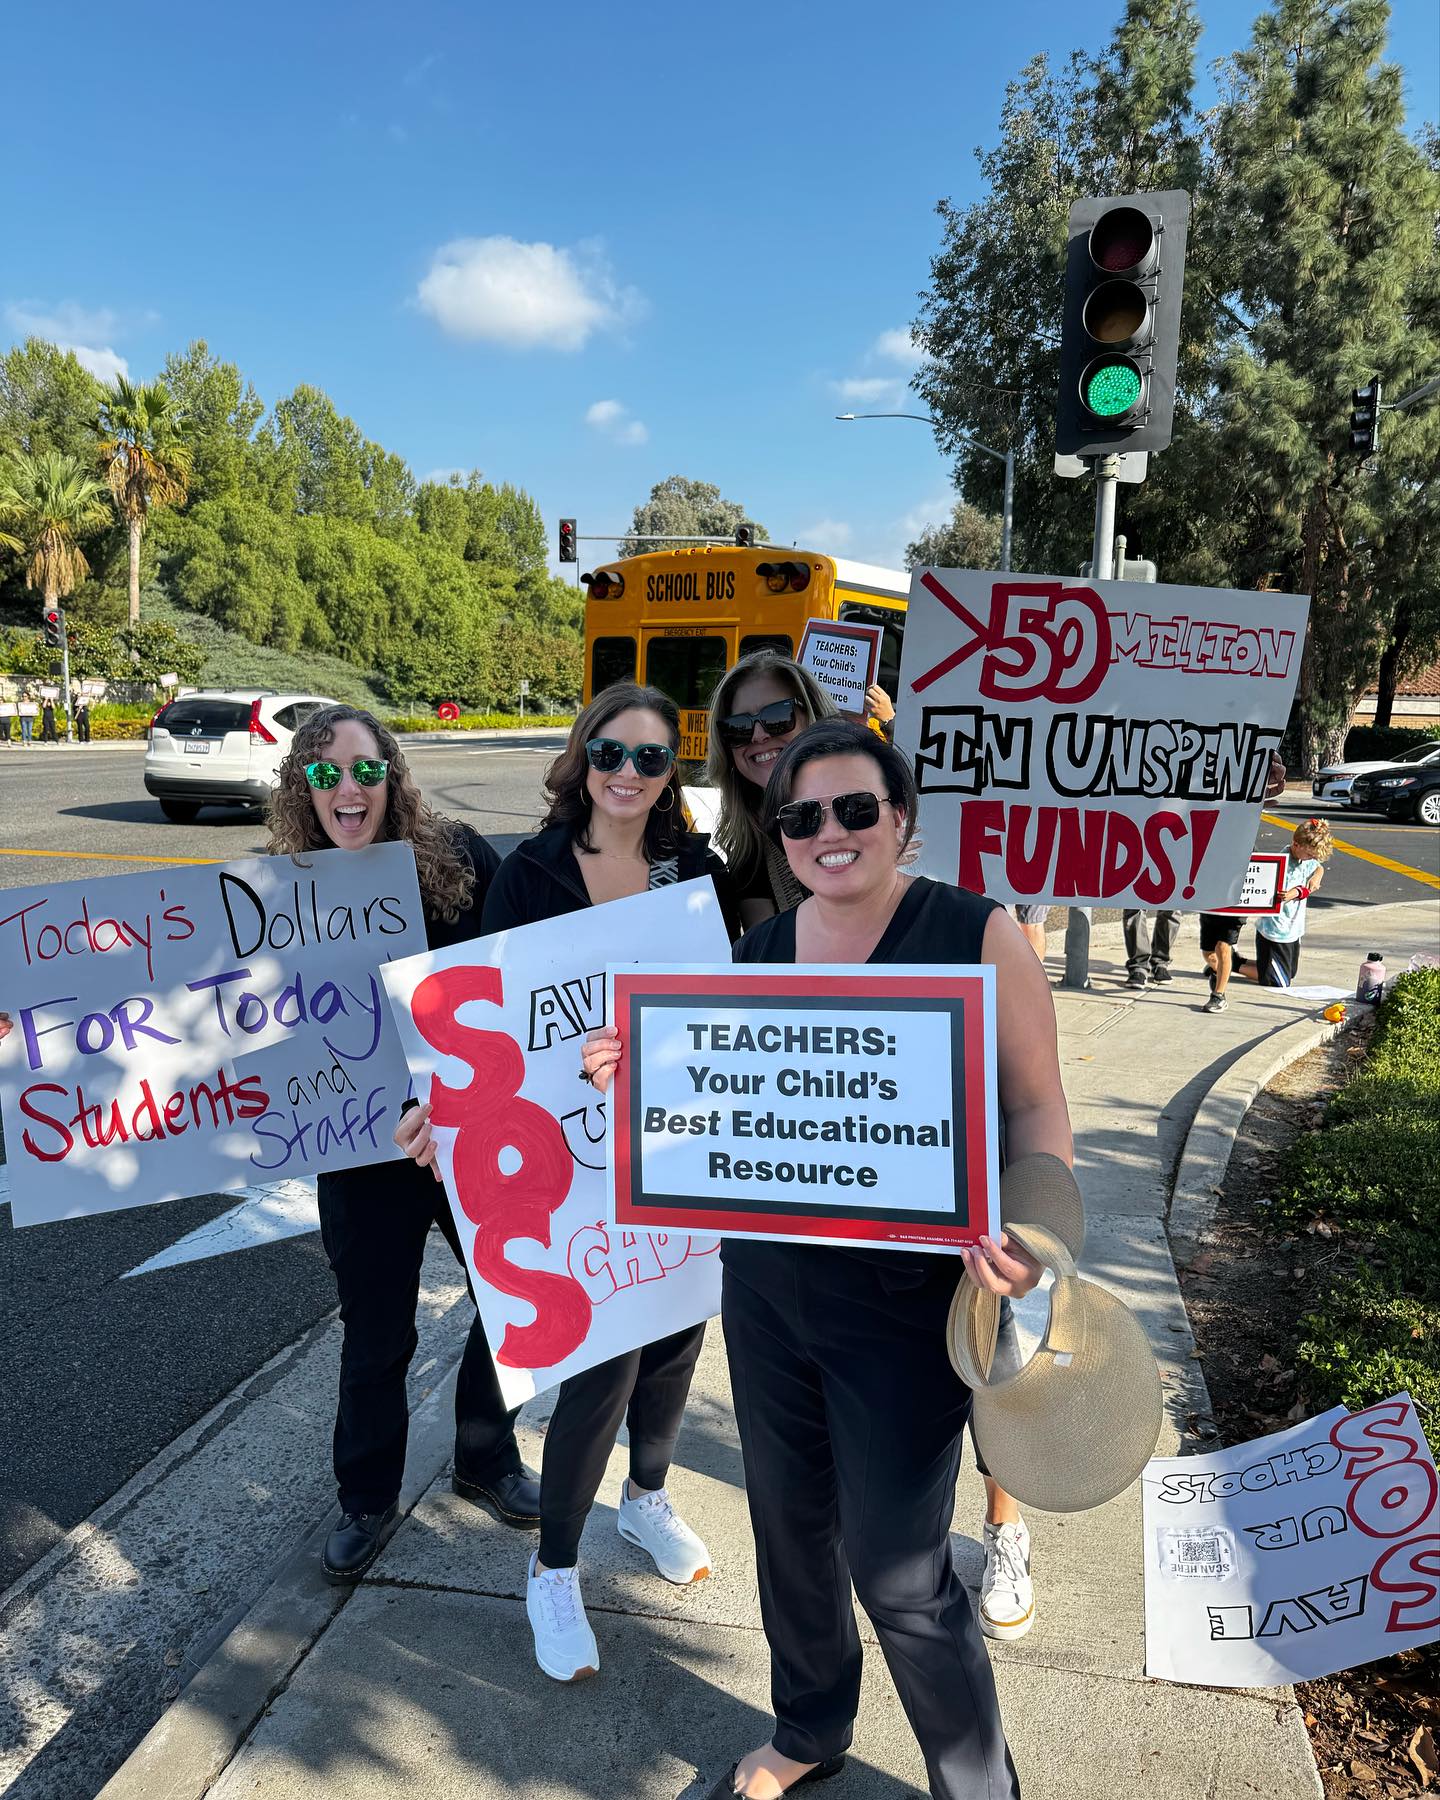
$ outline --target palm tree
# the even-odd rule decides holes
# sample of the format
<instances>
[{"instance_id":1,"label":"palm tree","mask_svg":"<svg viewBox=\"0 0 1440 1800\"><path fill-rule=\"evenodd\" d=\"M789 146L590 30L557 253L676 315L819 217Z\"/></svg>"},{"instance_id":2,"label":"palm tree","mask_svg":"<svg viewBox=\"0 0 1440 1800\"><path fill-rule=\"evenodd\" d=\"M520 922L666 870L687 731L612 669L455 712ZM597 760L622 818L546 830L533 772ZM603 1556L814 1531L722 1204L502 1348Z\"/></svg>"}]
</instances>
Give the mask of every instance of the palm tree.
<instances>
[{"instance_id":1,"label":"palm tree","mask_svg":"<svg viewBox=\"0 0 1440 1800\"><path fill-rule=\"evenodd\" d=\"M100 462L104 477L129 531L129 620L135 626L140 618L140 545L151 512L157 507L184 503L192 468L192 455L168 390L160 383L135 385L120 376L106 391L98 422Z\"/></svg>"},{"instance_id":2,"label":"palm tree","mask_svg":"<svg viewBox=\"0 0 1440 1800\"><path fill-rule=\"evenodd\" d=\"M107 524L111 516L105 487L74 458L53 450L36 455L18 451L0 462L0 526L9 528L0 535L25 560L27 586L41 589L47 610L69 596L89 572L89 565L76 539Z\"/></svg>"}]
</instances>

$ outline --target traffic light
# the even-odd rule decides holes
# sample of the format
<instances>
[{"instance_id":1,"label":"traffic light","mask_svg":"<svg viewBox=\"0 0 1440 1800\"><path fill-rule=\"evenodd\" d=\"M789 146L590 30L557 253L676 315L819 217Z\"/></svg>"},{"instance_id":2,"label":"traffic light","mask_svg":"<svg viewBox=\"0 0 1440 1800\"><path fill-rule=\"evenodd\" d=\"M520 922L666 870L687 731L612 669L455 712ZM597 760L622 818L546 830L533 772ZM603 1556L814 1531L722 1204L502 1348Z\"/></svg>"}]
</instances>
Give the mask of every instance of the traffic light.
<instances>
[{"instance_id":1,"label":"traffic light","mask_svg":"<svg viewBox=\"0 0 1440 1800\"><path fill-rule=\"evenodd\" d=\"M63 648L65 643L64 613L59 608L47 608L43 615L43 640L45 648L58 649Z\"/></svg>"},{"instance_id":2,"label":"traffic light","mask_svg":"<svg viewBox=\"0 0 1440 1800\"><path fill-rule=\"evenodd\" d=\"M577 561L576 519L572 518L560 518L559 523L559 543L558 560L563 563L573 563Z\"/></svg>"},{"instance_id":3,"label":"traffic light","mask_svg":"<svg viewBox=\"0 0 1440 1800\"><path fill-rule=\"evenodd\" d=\"M735 532L735 541L736 547L743 548L755 547L755 529L753 525L746 523L737 526Z\"/></svg>"},{"instance_id":4,"label":"traffic light","mask_svg":"<svg viewBox=\"0 0 1440 1800\"><path fill-rule=\"evenodd\" d=\"M1178 189L1158 192L1081 199L1072 205L1069 217L1055 446L1057 454L1089 457L1164 450L1171 441L1190 195Z\"/></svg>"},{"instance_id":5,"label":"traffic light","mask_svg":"<svg viewBox=\"0 0 1440 1800\"><path fill-rule=\"evenodd\" d=\"M1350 424L1350 449L1363 460L1377 453L1380 441L1379 426L1379 413L1381 408L1382 384L1376 377L1366 388L1352 390L1352 410Z\"/></svg>"}]
</instances>

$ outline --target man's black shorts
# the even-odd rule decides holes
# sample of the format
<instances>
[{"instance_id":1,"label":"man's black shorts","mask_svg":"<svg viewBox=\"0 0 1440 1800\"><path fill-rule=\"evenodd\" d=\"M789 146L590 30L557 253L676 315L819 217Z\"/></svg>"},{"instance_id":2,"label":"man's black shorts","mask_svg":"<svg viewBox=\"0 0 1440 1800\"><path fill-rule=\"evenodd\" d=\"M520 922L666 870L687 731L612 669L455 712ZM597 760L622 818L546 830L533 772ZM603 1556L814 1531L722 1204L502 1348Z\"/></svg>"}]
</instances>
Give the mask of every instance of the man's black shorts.
<instances>
[{"instance_id":1,"label":"man's black shorts","mask_svg":"<svg viewBox=\"0 0 1440 1800\"><path fill-rule=\"evenodd\" d=\"M1233 947L1238 944L1241 928L1244 921L1238 916L1209 913L1201 913L1199 922L1201 955L1212 953L1222 941Z\"/></svg>"}]
</instances>

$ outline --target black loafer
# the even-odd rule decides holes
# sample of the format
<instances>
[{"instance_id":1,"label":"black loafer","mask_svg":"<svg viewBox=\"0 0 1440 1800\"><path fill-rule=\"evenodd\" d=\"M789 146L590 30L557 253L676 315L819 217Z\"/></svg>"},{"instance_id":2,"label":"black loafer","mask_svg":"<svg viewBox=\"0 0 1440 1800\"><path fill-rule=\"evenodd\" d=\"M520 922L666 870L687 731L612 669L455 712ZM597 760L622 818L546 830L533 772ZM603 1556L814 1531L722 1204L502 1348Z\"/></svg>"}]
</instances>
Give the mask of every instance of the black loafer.
<instances>
[{"instance_id":1,"label":"black loafer","mask_svg":"<svg viewBox=\"0 0 1440 1800\"><path fill-rule=\"evenodd\" d=\"M829 1779L840 1773L845 1765L846 1758L844 1753L840 1753L818 1764L783 1791L788 1795L794 1793L808 1784ZM736 1793L734 1784L738 1769L738 1761L711 1791L706 1800L733 1800Z\"/></svg>"},{"instance_id":2,"label":"black loafer","mask_svg":"<svg viewBox=\"0 0 1440 1800\"><path fill-rule=\"evenodd\" d=\"M489 1511L503 1523L516 1529L535 1530L540 1525L540 1490L538 1480L523 1469L483 1480L476 1480L455 1471L452 1477L452 1488L457 1495Z\"/></svg>"},{"instance_id":3,"label":"black loafer","mask_svg":"<svg viewBox=\"0 0 1440 1800\"><path fill-rule=\"evenodd\" d=\"M322 1567L325 1578L331 1585L347 1585L358 1582L379 1555L387 1528L396 1519L398 1508L393 1502L384 1512L356 1515L344 1514L327 1539L322 1556Z\"/></svg>"}]
</instances>

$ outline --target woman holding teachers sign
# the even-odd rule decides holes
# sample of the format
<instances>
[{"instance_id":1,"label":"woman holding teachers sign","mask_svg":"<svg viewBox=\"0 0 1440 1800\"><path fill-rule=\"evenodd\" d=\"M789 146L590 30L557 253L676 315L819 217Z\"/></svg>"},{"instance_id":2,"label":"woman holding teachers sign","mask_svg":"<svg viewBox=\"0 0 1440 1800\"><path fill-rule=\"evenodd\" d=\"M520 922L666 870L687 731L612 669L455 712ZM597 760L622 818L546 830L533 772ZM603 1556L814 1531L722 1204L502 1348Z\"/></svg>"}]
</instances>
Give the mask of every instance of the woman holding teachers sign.
<instances>
[{"instance_id":1,"label":"woman holding teachers sign","mask_svg":"<svg viewBox=\"0 0 1440 1800\"><path fill-rule=\"evenodd\" d=\"M549 810L539 832L503 863L491 887L483 915L486 935L523 926L686 880L712 878L732 937L739 931L731 883L705 836L684 830L678 771L679 716L673 701L655 689L622 682L598 694L576 719L566 749L546 774ZM705 1329L702 1323L571 1377L562 1383L546 1439L540 1490L541 1536L528 1573L527 1604L540 1669L565 1683L598 1672L599 1650L585 1614L576 1565L580 1539L622 1421L628 1424L630 1471L619 1500L619 1533L650 1555L664 1578L683 1585L709 1574L709 1551L673 1510L664 1485ZM427 1103L404 1117L395 1138L421 1165L435 1160ZM643 947L615 945L616 960Z\"/></svg>"},{"instance_id":2,"label":"woman holding teachers sign","mask_svg":"<svg viewBox=\"0 0 1440 1800\"><path fill-rule=\"evenodd\" d=\"M939 1800L1012 1800L1018 1792L987 1657L949 1547L951 1500L970 1397L948 1362L945 1327L958 1273L953 1256L727 1238L724 1247L724 1324L756 1551L763 1620L772 1655L773 1738L744 1757L712 1792L768 1800L838 1772L851 1739L860 1690L861 1650L852 1610L851 1586L873 1622ZM827 719L799 735L773 767L763 812L808 900L755 927L736 948L739 963L870 964L991 964L996 969L998 1082L1009 1159L1044 1151L1070 1164L1072 1148L1048 982L1014 922L995 901L903 872L898 865L916 827L916 787L906 758L861 726ZM961 1253L972 1279L995 1294L1021 1295L1037 1285L1040 1267L1002 1235ZM607 1085L622 1049L613 1027L589 1038L583 1057L591 1080Z\"/></svg>"},{"instance_id":3,"label":"woman holding teachers sign","mask_svg":"<svg viewBox=\"0 0 1440 1800\"><path fill-rule=\"evenodd\" d=\"M406 1373L417 1344L415 1320L421 1264L431 1224L438 1224L463 1268L465 1259L445 1194L418 1167L394 1161L317 1176L322 1240L339 1288L343 1337L333 1459L343 1517L322 1551L323 1572L333 1584L355 1582L375 1560L396 1510L403 1474L408 1426ZM372 714L344 705L319 708L300 727L280 768L270 810L270 852L295 855L327 848L359 849L378 842L408 842L414 854L431 950L481 935L481 910L500 858L477 832L433 813L419 791L396 740ZM455 1491L513 1526L533 1529L539 1519L538 1484L522 1467L510 1413L502 1401L485 1332L477 1312L460 1366L456 1395Z\"/></svg>"}]
</instances>

